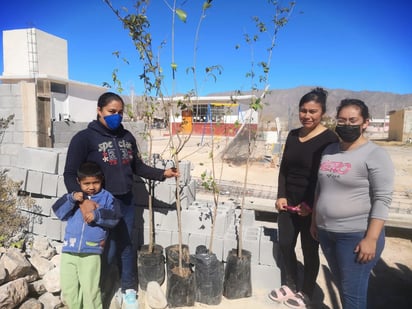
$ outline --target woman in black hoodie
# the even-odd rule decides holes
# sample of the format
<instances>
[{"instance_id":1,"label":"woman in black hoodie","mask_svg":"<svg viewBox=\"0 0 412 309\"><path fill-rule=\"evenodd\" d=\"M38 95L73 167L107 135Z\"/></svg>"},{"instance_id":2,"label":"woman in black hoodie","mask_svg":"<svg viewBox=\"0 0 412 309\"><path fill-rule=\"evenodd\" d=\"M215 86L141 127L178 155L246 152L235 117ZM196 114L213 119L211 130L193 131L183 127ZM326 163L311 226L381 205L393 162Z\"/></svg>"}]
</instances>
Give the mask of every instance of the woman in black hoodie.
<instances>
[{"instance_id":1,"label":"woman in black hoodie","mask_svg":"<svg viewBox=\"0 0 412 309\"><path fill-rule=\"evenodd\" d=\"M136 292L137 288L137 270L136 253L132 245L132 231L135 218L135 204L132 192L133 174L149 179L162 181L166 178L179 176L175 168L165 170L154 168L147 165L141 160L134 136L121 125L124 108L124 100L118 95L111 92L106 92L99 97L97 107L97 119L89 123L87 128L77 133L72 139L68 149L64 174L64 182L69 193L81 190L76 179L77 170L82 163L88 161L94 161L101 167L105 178L105 188L119 200L123 217L118 224L110 233L110 240L107 255L108 263L112 262L116 255L118 259L121 279L121 289L123 293L123 300L132 308L135 303L137 308ZM85 211L94 206L91 201L86 200L79 207Z\"/></svg>"}]
</instances>

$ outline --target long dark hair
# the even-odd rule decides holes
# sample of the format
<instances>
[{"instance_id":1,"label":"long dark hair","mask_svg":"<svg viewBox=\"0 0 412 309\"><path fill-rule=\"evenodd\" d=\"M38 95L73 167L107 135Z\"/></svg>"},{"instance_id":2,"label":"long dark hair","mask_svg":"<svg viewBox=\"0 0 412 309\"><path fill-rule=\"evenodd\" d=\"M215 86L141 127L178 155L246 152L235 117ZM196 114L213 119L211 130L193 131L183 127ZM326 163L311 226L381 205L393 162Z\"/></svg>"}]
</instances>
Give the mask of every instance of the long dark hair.
<instances>
[{"instance_id":1,"label":"long dark hair","mask_svg":"<svg viewBox=\"0 0 412 309\"><path fill-rule=\"evenodd\" d=\"M321 105L322 113L323 115L326 111L326 102L328 94L328 92L324 89L320 87L316 87L309 92L304 95L300 100L299 104L299 108L303 105L308 102L313 101Z\"/></svg>"}]
</instances>

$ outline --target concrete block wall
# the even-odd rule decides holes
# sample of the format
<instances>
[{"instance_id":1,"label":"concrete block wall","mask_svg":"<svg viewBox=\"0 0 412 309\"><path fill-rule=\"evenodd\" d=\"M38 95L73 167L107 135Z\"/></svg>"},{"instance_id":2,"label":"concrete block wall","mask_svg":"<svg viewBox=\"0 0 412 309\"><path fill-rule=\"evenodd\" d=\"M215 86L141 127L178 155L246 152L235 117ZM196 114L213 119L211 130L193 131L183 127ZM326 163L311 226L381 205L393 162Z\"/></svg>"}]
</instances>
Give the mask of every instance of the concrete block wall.
<instances>
[{"instance_id":1,"label":"concrete block wall","mask_svg":"<svg viewBox=\"0 0 412 309\"><path fill-rule=\"evenodd\" d=\"M34 234L48 237L54 240L62 241L66 224L56 218L51 208L56 199L66 192L62 175L66 154L66 149L50 149L24 148L19 152L17 160L18 166L10 168L9 176L16 180L22 181L22 190L30 193L34 202L34 207L21 209L32 217L30 231ZM251 252L252 274L253 285L264 288L269 289L280 284L280 272L276 263L277 251L277 238L276 231L265 228L256 224L253 210L244 209L242 217L243 223L243 248ZM181 209L182 221L182 237L183 243L189 246L190 253L194 254L197 246L202 245L209 247L214 206L213 200L196 200L196 184L190 176L190 163L182 162L183 176L179 185L182 201ZM174 192L176 187L174 182L156 182L155 191L154 223L155 242L165 248L171 245L178 243L176 203ZM219 260L225 261L230 250L237 247L237 236L240 211L237 203L230 201L220 202L217 208L216 221L213 242L213 251L217 256ZM147 184L142 180L137 179L135 185L135 192L138 204L136 208L135 243L136 250L141 244L149 242L149 219L147 205ZM161 167L166 167L169 162L163 162Z\"/></svg>"},{"instance_id":2,"label":"concrete block wall","mask_svg":"<svg viewBox=\"0 0 412 309\"><path fill-rule=\"evenodd\" d=\"M278 253L276 230L257 225L254 219L254 211L245 209L243 213L244 222L243 231L243 248L251 252L252 276L252 281L260 281L256 286L269 289L274 287L280 285L280 272L277 261ZM212 201L206 201L196 200L187 208L182 208L181 212L182 220L182 233L183 243L188 245L190 253L194 254L197 246L202 245L209 247L211 229L212 215L214 206ZM240 214L236 203L226 202L218 205L218 209L214 234L213 251L219 259L225 262L229 251L237 247L238 224L240 219ZM175 209L171 208L161 211L155 209L153 216L155 223L154 231L155 243L162 246L164 248L177 243L177 214ZM146 245L149 241L148 210L144 209L142 216L143 222L140 222L142 230L138 232L144 234L143 240Z\"/></svg>"},{"instance_id":3,"label":"concrete block wall","mask_svg":"<svg viewBox=\"0 0 412 309\"><path fill-rule=\"evenodd\" d=\"M23 145L23 117L22 112L21 87L17 84L0 84L0 96L1 100L0 109L0 118L7 119L9 116L14 115L13 121L5 131L1 130L0 133L0 167L6 167L11 166L15 163L15 159L20 149Z\"/></svg>"}]
</instances>

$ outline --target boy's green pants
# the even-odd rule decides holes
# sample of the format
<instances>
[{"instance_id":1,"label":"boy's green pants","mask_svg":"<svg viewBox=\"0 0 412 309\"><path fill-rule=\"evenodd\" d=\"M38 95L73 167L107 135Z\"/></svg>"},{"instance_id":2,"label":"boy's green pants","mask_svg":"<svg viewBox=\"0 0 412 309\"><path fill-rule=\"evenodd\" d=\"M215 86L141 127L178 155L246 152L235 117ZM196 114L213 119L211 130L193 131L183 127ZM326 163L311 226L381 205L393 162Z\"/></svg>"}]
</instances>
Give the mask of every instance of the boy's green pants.
<instances>
[{"instance_id":1,"label":"boy's green pants","mask_svg":"<svg viewBox=\"0 0 412 309\"><path fill-rule=\"evenodd\" d=\"M101 268L101 259L100 255L94 254L83 254L61 253L60 278L63 302L64 301L70 309L102 309L101 293L99 285Z\"/></svg>"}]
</instances>

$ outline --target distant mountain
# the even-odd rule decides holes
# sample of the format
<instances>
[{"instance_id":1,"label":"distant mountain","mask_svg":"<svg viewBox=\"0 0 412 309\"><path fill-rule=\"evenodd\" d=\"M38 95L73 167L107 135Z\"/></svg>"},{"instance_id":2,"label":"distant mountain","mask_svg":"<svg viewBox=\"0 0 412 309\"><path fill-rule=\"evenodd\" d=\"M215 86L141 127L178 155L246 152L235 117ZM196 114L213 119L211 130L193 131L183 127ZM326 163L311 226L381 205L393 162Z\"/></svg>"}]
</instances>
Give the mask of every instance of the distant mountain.
<instances>
[{"instance_id":1,"label":"distant mountain","mask_svg":"<svg viewBox=\"0 0 412 309\"><path fill-rule=\"evenodd\" d=\"M401 95L387 92L369 91L353 91L341 89L332 89L324 88L329 92L327 103L327 110L326 114L334 118L336 114L336 108L340 101L345 98L354 98L359 99L365 102L369 108L372 118L384 118L384 115L389 113L389 111L402 109L412 105L412 94ZM303 86L289 89L271 90L263 101L268 104L264 108L261 120L263 122L274 122L276 117L279 117L282 123L287 123L289 118L293 126L299 125L298 118L298 105L301 97L316 86ZM226 93L216 93L212 95L229 95L234 93L224 92Z\"/></svg>"}]
</instances>

